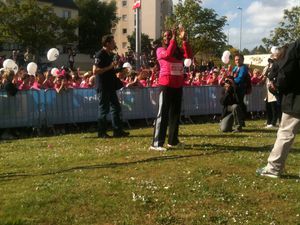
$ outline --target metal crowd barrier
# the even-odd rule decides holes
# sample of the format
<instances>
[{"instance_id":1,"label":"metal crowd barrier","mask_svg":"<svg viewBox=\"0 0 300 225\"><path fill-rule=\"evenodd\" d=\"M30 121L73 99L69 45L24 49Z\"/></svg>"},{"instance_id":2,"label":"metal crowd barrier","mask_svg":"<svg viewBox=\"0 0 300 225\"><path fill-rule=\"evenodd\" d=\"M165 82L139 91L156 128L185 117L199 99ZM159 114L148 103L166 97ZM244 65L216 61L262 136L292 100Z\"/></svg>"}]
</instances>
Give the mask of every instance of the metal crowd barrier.
<instances>
[{"instance_id":1,"label":"metal crowd barrier","mask_svg":"<svg viewBox=\"0 0 300 225\"><path fill-rule=\"evenodd\" d=\"M21 127L34 127L49 126L57 124L63 124L89 122L97 121L98 113L98 103L96 89L71 89L62 93L56 94L55 90L39 91L34 90L18 92L16 96L7 96L6 92L0 90L0 128ZM157 113L159 88L122 88L118 93L122 108L122 116L124 120L155 118ZM222 108L219 102L222 88L219 86L201 86L199 87L184 87L183 92L182 113L185 117L200 115L221 114ZM263 86L254 86L251 94L246 96L245 101L248 111L265 111L265 106L264 99L266 91Z\"/></svg>"},{"instance_id":2,"label":"metal crowd barrier","mask_svg":"<svg viewBox=\"0 0 300 225\"><path fill-rule=\"evenodd\" d=\"M37 127L41 124L40 117L41 119L40 112L40 96L39 92L34 90L29 90L31 91L18 92L16 96L8 96L6 92L0 91L0 128L23 127Z\"/></svg>"}]
</instances>

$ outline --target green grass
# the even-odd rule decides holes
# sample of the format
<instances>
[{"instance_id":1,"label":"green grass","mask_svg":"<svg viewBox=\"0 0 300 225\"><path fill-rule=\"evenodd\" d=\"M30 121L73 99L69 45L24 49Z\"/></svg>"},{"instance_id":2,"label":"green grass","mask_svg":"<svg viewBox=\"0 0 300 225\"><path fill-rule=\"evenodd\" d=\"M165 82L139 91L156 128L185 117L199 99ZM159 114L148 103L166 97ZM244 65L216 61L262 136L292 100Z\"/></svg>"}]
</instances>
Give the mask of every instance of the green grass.
<instances>
[{"instance_id":1,"label":"green grass","mask_svg":"<svg viewBox=\"0 0 300 225\"><path fill-rule=\"evenodd\" d=\"M289 176L281 179L262 178L255 175L256 168L265 165L270 151L276 137L276 131L263 129L263 121L248 121L244 133L219 133L218 124L181 125L180 130L180 139L188 145L189 149L168 151L163 153L147 150L151 142L153 128L148 128L131 130L131 137L108 140L98 140L95 133L70 134L52 137L34 138L0 142L0 225L29 225L33 224L56 225L137 224L171 224L189 225L204 224L251 224L255 225L268 224L300 224L300 135L296 139L292 151L289 156L286 167Z\"/></svg>"}]
</instances>

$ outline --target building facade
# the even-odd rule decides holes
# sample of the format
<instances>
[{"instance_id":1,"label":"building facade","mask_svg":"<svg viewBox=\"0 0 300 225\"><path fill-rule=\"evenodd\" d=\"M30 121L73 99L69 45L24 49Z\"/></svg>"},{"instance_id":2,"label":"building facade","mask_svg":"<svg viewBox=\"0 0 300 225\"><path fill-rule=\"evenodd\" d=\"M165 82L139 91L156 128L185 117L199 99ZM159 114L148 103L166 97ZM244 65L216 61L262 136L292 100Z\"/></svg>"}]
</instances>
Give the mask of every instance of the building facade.
<instances>
[{"instance_id":1,"label":"building facade","mask_svg":"<svg viewBox=\"0 0 300 225\"><path fill-rule=\"evenodd\" d=\"M41 6L48 6L52 8L53 8L54 13L58 16L67 19L73 19L78 18L79 15L78 8L74 2L73 0L37 0L38 4ZM17 44L9 43L5 43L1 46L5 52L6 49L6 51L14 49L19 49L20 46ZM77 42L75 43L70 43L70 46L74 46L78 44ZM75 34L78 35L79 31L78 27L75 31ZM63 45L58 47L63 48ZM1 0L5 2L7 1L5 0Z\"/></svg>"},{"instance_id":2,"label":"building facade","mask_svg":"<svg viewBox=\"0 0 300 225\"><path fill-rule=\"evenodd\" d=\"M164 29L164 21L166 17L172 14L173 6L172 0L141 0L141 13L140 18L141 32L145 34L149 35L150 39L155 40L159 38L161 34ZM120 19L116 26L112 28L112 32L115 37L116 42L118 47L118 53L120 54L128 52L129 45L128 41L127 36L132 34L135 30L136 25L135 12L133 9L134 0L101 0L105 2L115 1L117 5L117 15Z\"/></svg>"}]
</instances>

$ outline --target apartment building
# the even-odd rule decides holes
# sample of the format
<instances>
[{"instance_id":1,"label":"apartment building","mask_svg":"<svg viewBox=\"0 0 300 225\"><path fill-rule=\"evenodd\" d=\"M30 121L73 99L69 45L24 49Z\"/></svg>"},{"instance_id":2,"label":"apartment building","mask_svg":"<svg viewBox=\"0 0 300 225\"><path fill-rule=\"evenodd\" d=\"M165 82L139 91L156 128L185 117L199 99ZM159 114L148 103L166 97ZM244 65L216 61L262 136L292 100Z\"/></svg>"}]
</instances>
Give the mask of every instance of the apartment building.
<instances>
[{"instance_id":1,"label":"apartment building","mask_svg":"<svg viewBox=\"0 0 300 225\"><path fill-rule=\"evenodd\" d=\"M38 0L38 2L41 6L43 5L47 5L52 7L56 15L63 18L67 19L72 18L78 18L78 8L74 2L73 0Z\"/></svg>"},{"instance_id":2,"label":"apartment building","mask_svg":"<svg viewBox=\"0 0 300 225\"><path fill-rule=\"evenodd\" d=\"M148 35L153 41L159 38L164 28L164 21L166 16L171 15L173 8L173 4L172 0L141 0L141 11L140 18L141 32ZM132 34L134 32L136 25L135 12L132 8L135 0L101 0L105 2L114 1L117 3L117 15L120 19L117 25L111 29L113 34L114 34L118 49L119 54L127 52L129 45L128 41L127 36Z\"/></svg>"},{"instance_id":3,"label":"apartment building","mask_svg":"<svg viewBox=\"0 0 300 225\"><path fill-rule=\"evenodd\" d=\"M73 0L39 0L37 1L40 6L42 6L46 5L52 7L54 11L54 13L58 16L66 19L71 18L78 18L79 14L78 12L78 8L74 2ZM1 47L4 49L2 50L7 50L18 49L19 47L19 45L18 44L8 43L4 43ZM75 32L78 36L79 29L78 31L78 27ZM71 47L73 45L77 45L77 43L70 43ZM5 2L7 1L5 0L1 0ZM63 47L61 46L60 46L61 48Z\"/></svg>"}]
</instances>

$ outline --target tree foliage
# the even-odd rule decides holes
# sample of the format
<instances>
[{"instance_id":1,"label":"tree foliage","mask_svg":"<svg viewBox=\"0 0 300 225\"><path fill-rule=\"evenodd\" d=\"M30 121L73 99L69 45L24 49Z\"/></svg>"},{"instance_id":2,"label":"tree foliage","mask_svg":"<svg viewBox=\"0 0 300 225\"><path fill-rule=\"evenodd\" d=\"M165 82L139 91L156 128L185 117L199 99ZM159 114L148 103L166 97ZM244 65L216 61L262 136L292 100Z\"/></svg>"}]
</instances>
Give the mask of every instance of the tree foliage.
<instances>
[{"instance_id":1,"label":"tree foliage","mask_svg":"<svg viewBox=\"0 0 300 225\"><path fill-rule=\"evenodd\" d=\"M150 40L149 35L142 33L141 36L141 52L148 54L150 54L152 47L151 42L151 38ZM136 49L136 45L135 47L136 41L136 35L135 31L131 34L133 35L128 35L127 38L130 45L129 49L133 51L137 50Z\"/></svg>"},{"instance_id":2,"label":"tree foliage","mask_svg":"<svg viewBox=\"0 0 300 225\"><path fill-rule=\"evenodd\" d=\"M0 24L0 42L9 43L16 43L23 47L30 47L35 54L39 54L48 48L61 44L63 45L74 41L78 38L75 34L75 30L77 26L77 21L72 19L67 19L61 18L56 15L51 7L45 6L43 7L39 6L36 0L24 0L20 1L16 0L9 0L5 3L0 1L0 13L1 17Z\"/></svg>"},{"instance_id":3,"label":"tree foliage","mask_svg":"<svg viewBox=\"0 0 300 225\"><path fill-rule=\"evenodd\" d=\"M296 6L298 7L294 7L290 10L284 10L284 14L283 18L279 23L278 27L271 31L270 34L269 38L263 38L262 40L267 49L268 49L272 46L282 46L288 43L290 43L296 41L300 36L300 6Z\"/></svg>"},{"instance_id":4,"label":"tree foliage","mask_svg":"<svg viewBox=\"0 0 300 225\"><path fill-rule=\"evenodd\" d=\"M249 54L268 54L269 52L264 46L260 45L258 46L257 46L252 50L251 51Z\"/></svg>"},{"instance_id":5,"label":"tree foliage","mask_svg":"<svg viewBox=\"0 0 300 225\"><path fill-rule=\"evenodd\" d=\"M169 29L181 23L186 30L188 35L189 41L192 46L193 50L195 54L199 53L202 55L206 55L210 56L221 55L222 51L223 51L226 44L226 36L223 31L223 27L225 26L226 22L226 17L219 17L217 13L213 9L203 8L201 5L202 2L198 0L185 0L184 2L180 1L177 5L174 6L174 15L166 19L165 26Z\"/></svg>"},{"instance_id":6,"label":"tree foliage","mask_svg":"<svg viewBox=\"0 0 300 225\"><path fill-rule=\"evenodd\" d=\"M76 3L79 9L79 49L83 52L91 53L96 51L100 47L101 41L102 36L111 33L111 29L118 21L116 14L116 3L117 2L113 1L109 3L96 0L75 0Z\"/></svg>"}]
</instances>

